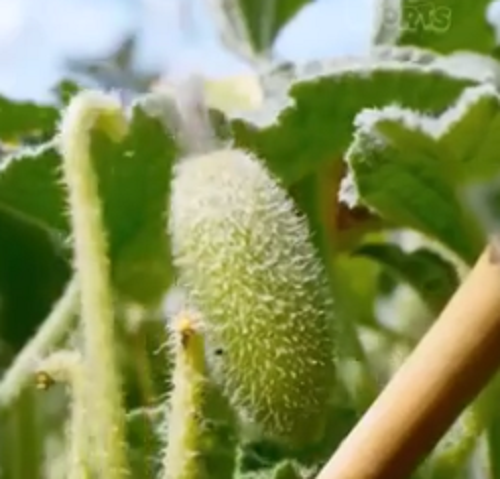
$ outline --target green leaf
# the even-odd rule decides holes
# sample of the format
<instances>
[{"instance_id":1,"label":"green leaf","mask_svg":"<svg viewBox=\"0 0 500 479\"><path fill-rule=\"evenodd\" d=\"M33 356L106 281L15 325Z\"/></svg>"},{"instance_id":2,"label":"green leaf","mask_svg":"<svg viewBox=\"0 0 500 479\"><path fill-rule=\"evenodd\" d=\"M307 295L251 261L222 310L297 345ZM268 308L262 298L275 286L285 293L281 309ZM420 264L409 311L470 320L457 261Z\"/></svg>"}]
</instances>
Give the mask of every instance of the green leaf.
<instances>
[{"instance_id":1,"label":"green leaf","mask_svg":"<svg viewBox=\"0 0 500 479\"><path fill-rule=\"evenodd\" d=\"M367 110L358 116L356 121L358 128L355 139L346 156L350 169L350 174L343 184L342 195L347 202L357 204L358 200L374 209L386 219L400 225L412 227L442 242L467 262L473 262L484 242L484 235L463 198L463 192L469 184L498 172L500 165L496 156L495 136L499 126L500 100L493 87L486 85L466 90L457 103L439 118L419 115L411 111L393 107L380 110Z\"/></svg>"},{"instance_id":2,"label":"green leaf","mask_svg":"<svg viewBox=\"0 0 500 479\"><path fill-rule=\"evenodd\" d=\"M280 31L299 11L304 6L311 0L238 0L239 5L246 25L253 48L258 52L265 52L271 48L275 39Z\"/></svg>"},{"instance_id":3,"label":"green leaf","mask_svg":"<svg viewBox=\"0 0 500 479\"><path fill-rule=\"evenodd\" d=\"M68 104L71 98L82 89L79 84L72 80L65 79L56 84L52 89L52 91L55 95L60 105L64 105Z\"/></svg>"},{"instance_id":4,"label":"green leaf","mask_svg":"<svg viewBox=\"0 0 500 479\"><path fill-rule=\"evenodd\" d=\"M278 92L278 99L269 100L262 109L233 118L226 126L236 146L251 150L266 161L269 168L288 185L292 184L316 170L324 164L338 161L349 146L354 131L353 120L361 108L381 106L394 102L410 108L436 113L444 111L450 103L455 100L465 87L476 84L472 77L459 76L431 65L416 66L409 63L386 62L376 63L355 62L334 68L328 68L309 66L311 73L296 81L290 87L286 98L286 87Z\"/></svg>"},{"instance_id":5,"label":"green leaf","mask_svg":"<svg viewBox=\"0 0 500 479\"><path fill-rule=\"evenodd\" d=\"M476 215L484 231L489 234L495 233L496 235L500 230L500 178L497 174L492 180L484 182L477 183L464 190L463 196L466 203Z\"/></svg>"},{"instance_id":6,"label":"green leaf","mask_svg":"<svg viewBox=\"0 0 500 479\"><path fill-rule=\"evenodd\" d=\"M45 231L0 207L0 295L2 306L0 314L0 335L16 353L36 331L52 309L54 303L61 294L70 273L70 268L61 251L61 246L57 240Z\"/></svg>"},{"instance_id":7,"label":"green leaf","mask_svg":"<svg viewBox=\"0 0 500 479\"><path fill-rule=\"evenodd\" d=\"M437 444L427 460L433 479L447 479L451 477L457 477L457 472L466 470L469 461L474 450L477 449L478 442L484 431L483 426L478 416L477 408L469 407L459 416ZM460 477L467 477L463 472Z\"/></svg>"},{"instance_id":8,"label":"green leaf","mask_svg":"<svg viewBox=\"0 0 500 479\"><path fill-rule=\"evenodd\" d=\"M494 30L487 21L486 13L491 0L479 0L472 2L465 0L434 0L430 2L407 0L392 1L388 0L382 0L379 7L380 11L377 22L375 40L381 42L391 42L396 39L397 44L422 47L432 49L441 53L448 53L459 50L466 50L488 54L492 53L495 48L495 37Z\"/></svg>"},{"instance_id":9,"label":"green leaf","mask_svg":"<svg viewBox=\"0 0 500 479\"><path fill-rule=\"evenodd\" d=\"M5 208L41 226L57 232L67 233L69 229L64 193L59 180L59 172L61 160L53 142L34 148L26 147L5 158L0 167L0 205Z\"/></svg>"},{"instance_id":10,"label":"green leaf","mask_svg":"<svg viewBox=\"0 0 500 479\"><path fill-rule=\"evenodd\" d=\"M436 313L440 312L459 285L459 279L455 268L440 255L426 248L421 248L409 253L404 251L399 245L384 243L365 243L354 251L354 254L370 258L383 266L398 279L407 283L415 289L431 310Z\"/></svg>"},{"instance_id":11,"label":"green leaf","mask_svg":"<svg viewBox=\"0 0 500 479\"><path fill-rule=\"evenodd\" d=\"M277 465L273 471L272 478L275 479L303 479L297 468L291 461L286 461Z\"/></svg>"},{"instance_id":12,"label":"green leaf","mask_svg":"<svg viewBox=\"0 0 500 479\"><path fill-rule=\"evenodd\" d=\"M254 472L250 472L241 473L237 474L236 478L239 479L302 479L302 476L299 472L297 467L290 461L285 460L280 463L272 469L266 469Z\"/></svg>"},{"instance_id":13,"label":"green leaf","mask_svg":"<svg viewBox=\"0 0 500 479\"><path fill-rule=\"evenodd\" d=\"M146 407L133 409L127 416L127 440L129 451L129 458L133 472L135 477L150 478L155 478L157 466L150 459L161 453L161 444L158 425L163 419L163 411L158 408Z\"/></svg>"},{"instance_id":14,"label":"green leaf","mask_svg":"<svg viewBox=\"0 0 500 479\"><path fill-rule=\"evenodd\" d=\"M487 179L499 171L500 162L498 156L497 147L500 128L500 98L495 88L491 86L486 85L481 87L472 88L465 91L457 103L449 112L436 122L438 132L437 139L440 149L447 153L448 162L452 161L457 164L457 182L462 183Z\"/></svg>"},{"instance_id":15,"label":"green leaf","mask_svg":"<svg viewBox=\"0 0 500 479\"><path fill-rule=\"evenodd\" d=\"M360 416L354 408L347 404L345 397L339 397L329 408L325 429L326 431L324 439L318 444L311 444L299 450L291 450L269 440L262 440L243 443L241 447L239 469L243 473L249 477L256 473L268 474L272 470L287 461L294 460L305 466L315 466L327 460L348 434L359 420Z\"/></svg>"},{"instance_id":16,"label":"green leaf","mask_svg":"<svg viewBox=\"0 0 500 479\"><path fill-rule=\"evenodd\" d=\"M475 258L478 249L467 233L468 224L458 203L452 185L447 179L445 165L440 162L438 157L429 155L426 151L393 144L387 144L375 139L371 135L359 132L347 155L347 160L351 166L356 187L363 202L369 205L385 218L397 224L418 230L441 241L466 260L471 261Z\"/></svg>"},{"instance_id":17,"label":"green leaf","mask_svg":"<svg viewBox=\"0 0 500 479\"><path fill-rule=\"evenodd\" d=\"M122 143L116 144L96 131L92 144L93 157L98 176L113 265L114 280L120 292L130 299L146 303L158 301L170 283L171 274L166 222L171 174L176 148L173 139L165 132L160 119L147 115L138 103L134 108L129 134ZM26 217L44 227L65 236L69 234L70 230L66 208L66 194L61 183L59 174L61 159L52 143L36 149L25 149L5 161L0 170L0 205Z\"/></svg>"},{"instance_id":18,"label":"green leaf","mask_svg":"<svg viewBox=\"0 0 500 479\"><path fill-rule=\"evenodd\" d=\"M500 394L500 373L497 372L485 389L481 392L476 401L477 405L476 410L479 419L486 429L486 438L488 442L488 458L489 466L493 478L500 477L500 416L498 406L498 398Z\"/></svg>"},{"instance_id":19,"label":"green leaf","mask_svg":"<svg viewBox=\"0 0 500 479\"><path fill-rule=\"evenodd\" d=\"M99 179L101 196L103 200L105 220L108 226L111 254L116 260L113 270L116 284L125 295L142 302L156 302L163 294L171 281L170 256L166 224L172 167L177 151L173 138L165 133L161 120L147 115L140 107L136 107L132 118L130 132L125 141L117 145L103 135L96 134L93 151L93 155Z\"/></svg>"},{"instance_id":20,"label":"green leaf","mask_svg":"<svg viewBox=\"0 0 500 479\"><path fill-rule=\"evenodd\" d=\"M27 101L12 101L0 95L0 139L7 141L18 140L34 134L39 135L44 135L54 130L57 124L59 117L58 111L56 107L48 105L40 105Z\"/></svg>"}]
</instances>

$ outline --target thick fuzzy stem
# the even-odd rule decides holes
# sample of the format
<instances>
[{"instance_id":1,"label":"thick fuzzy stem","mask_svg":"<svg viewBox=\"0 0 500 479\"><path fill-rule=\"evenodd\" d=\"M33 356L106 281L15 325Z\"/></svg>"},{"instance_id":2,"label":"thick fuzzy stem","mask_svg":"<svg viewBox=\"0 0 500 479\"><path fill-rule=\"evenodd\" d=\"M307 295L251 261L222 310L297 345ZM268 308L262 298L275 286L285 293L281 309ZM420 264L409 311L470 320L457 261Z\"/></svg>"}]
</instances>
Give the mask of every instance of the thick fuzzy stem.
<instances>
[{"instance_id":1,"label":"thick fuzzy stem","mask_svg":"<svg viewBox=\"0 0 500 479\"><path fill-rule=\"evenodd\" d=\"M101 93L88 91L77 95L70 104L62 122L60 144L64 160L63 164L64 178L68 188L74 244L75 266L79 277L81 292L81 309L84 337L84 365L86 380L92 393L89 405L92 409L97 465L100 476L110 479L122 478L127 472L127 463L125 453L125 414L122 402L120 381L115 350L115 338L109 262L107 256L108 251L98 192L98 184L90 156L91 128L99 128L116 140L123 137L127 128L127 123L118 100Z\"/></svg>"},{"instance_id":2,"label":"thick fuzzy stem","mask_svg":"<svg viewBox=\"0 0 500 479\"><path fill-rule=\"evenodd\" d=\"M14 401L30 381L32 377L33 369L40 358L47 354L48 350L61 340L71 327L73 322L76 317L76 311L78 303L78 288L77 281L73 280L68 286L61 298L55 305L51 313L42 325L37 333L16 358L0 382L0 409L6 407Z\"/></svg>"},{"instance_id":3,"label":"thick fuzzy stem","mask_svg":"<svg viewBox=\"0 0 500 479\"><path fill-rule=\"evenodd\" d=\"M39 387L47 384L47 380L67 383L70 388L71 400L71 418L68 430L69 452L69 461L67 475L68 479L88 479L89 475L89 443L90 435L88 429L89 419L87 413L86 391L84 383L81 358L78 353L71 351L59 351L54 353L41 362L37 372Z\"/></svg>"},{"instance_id":4,"label":"thick fuzzy stem","mask_svg":"<svg viewBox=\"0 0 500 479\"><path fill-rule=\"evenodd\" d=\"M8 413L0 420L0 442L1 446L0 461L0 477L12 479L42 479L43 453L43 439L39 424L39 412L33 390L27 389L22 391L17 399L8 409Z\"/></svg>"},{"instance_id":5,"label":"thick fuzzy stem","mask_svg":"<svg viewBox=\"0 0 500 479\"><path fill-rule=\"evenodd\" d=\"M173 390L171 395L166 449L162 464L163 468L162 479L197 479L201 477L199 455L202 445L203 431L202 416L204 384L206 380L205 373L205 363L203 339L193 320L190 315L179 315L173 323L175 365L173 375Z\"/></svg>"}]
</instances>

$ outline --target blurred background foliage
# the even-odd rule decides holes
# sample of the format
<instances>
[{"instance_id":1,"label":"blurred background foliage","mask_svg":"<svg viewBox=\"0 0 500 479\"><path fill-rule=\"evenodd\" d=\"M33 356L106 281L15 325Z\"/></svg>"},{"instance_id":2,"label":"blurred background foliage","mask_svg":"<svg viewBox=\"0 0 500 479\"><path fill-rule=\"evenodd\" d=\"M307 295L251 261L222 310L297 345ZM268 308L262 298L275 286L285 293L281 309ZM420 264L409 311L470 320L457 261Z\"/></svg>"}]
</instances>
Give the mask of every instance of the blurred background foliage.
<instances>
[{"instance_id":1,"label":"blurred background foliage","mask_svg":"<svg viewBox=\"0 0 500 479\"><path fill-rule=\"evenodd\" d=\"M298 113L291 108L282 118L282 129L260 128L240 118L218 118L238 145L248 147L262 154L271 169L284 181L302 211L306 213L318 238L318 245L331 265L340 328L339 365L344 387L332 408L327 441L304 451L287 451L261 440L240 445L238 460L241 477L256 477L258 470L274 477L294 477L282 460L292 458L300 463L302 477L313 477L318 465L328 457L423 335L459 283L486 236L483 227L492 228L490 219L466 223L464 235L455 224L445 231L432 218L434 211L410 220L393 206L398 195L385 198L373 194L371 172L367 173L364 193L378 209L378 213L362 204L351 209L338 202L337 194L346 172L340 161L352 139L354 117L364 107L381 107L394 101L438 115L456 100L470 80L409 73L404 81L399 77L391 84L392 72L382 71L377 78L333 79L303 84L292 91L299 107ZM23 162L3 170L0 180L0 370L4 372L44 321L69 280L71 268L66 222L59 192L52 187L52 154L49 150L36 166ZM144 232L127 232L135 247L122 249L117 239L115 276L117 291L120 359L125 381L125 400L129 414L128 431L134 477L155 478L159 445L157 427L165 412L160 406L169 393L170 361L165 324L168 310L176 307L175 290L167 299L162 296L172 280L167 254L153 239L157 224ZM119 91L127 101L194 70L195 56L178 66L183 51L164 63L146 67L140 58L137 32L127 32L107 55L64 59L64 74L52 91L52 104L36 105L29 101L0 98L0 131L3 167L9 154L21 145L38 145L51 138L59 119L56 108L64 105L79 87L94 87ZM44 392L29 387L12 406L0 409L0 478L5 479L65 478L62 432L67 411L66 391L58 384ZM239 0L245 20L239 26L231 15L213 17L214 36L247 68L241 71L268 74L275 60L284 72L294 67L272 48L286 23L308 7L306 0ZM484 11L490 2L476 2L472 15L470 2L456 0L451 7L456 22L447 34L410 32L400 37L399 47L414 45L435 50L402 61L420 65L436 54L468 49L497 58L494 28L485 28ZM484 439L466 413L415 478L498 478L500 458L490 460L491 470L485 471ZM129 210L141 218L144 193L137 178L138 167L132 160L125 165L121 190L113 188L110 171L101 171L113 232L125 230ZM168 140L159 140L158 125L137 115L134 131L123 150L115 150L103 139L96 138L96 155L121 161L127 149L149 158L173 157L175 148ZM245 108L259 103L258 93L251 99L252 77L238 95L235 83L207 85L212 105L234 106L235 101L246 101ZM214 410L224 412L212 422L218 450L214 457L232 451L234 429L222 400L214 393ZM196 23L187 4L179 4L180 38L196 37ZM387 17L373 34L380 46L392 44L391 21ZM500 454L496 408L489 405L490 444L496 445L493 454ZM167 182L170 174L155 160L151 171L141 179L154 190L158 182L146 182L156 175ZM357 10L372 5L341 2L354 25ZM440 234L444 246L426 238L427 227ZM162 202L169 187L161 184L153 198ZM375 9L356 28L368 30ZM338 126L335 137L321 115ZM492 185L491 204L485 208L490 212L497 202ZM145 130L152 132L150 142L140 142ZM389 130L398 140L409 132ZM125 220L119 205L128 200ZM450 2L437 0L432 4L446 7ZM278 463L282 469L269 473ZM397 147L390 158L398 158ZM270 17L270 3L276 9ZM335 57L334 46L328 56Z\"/></svg>"}]
</instances>

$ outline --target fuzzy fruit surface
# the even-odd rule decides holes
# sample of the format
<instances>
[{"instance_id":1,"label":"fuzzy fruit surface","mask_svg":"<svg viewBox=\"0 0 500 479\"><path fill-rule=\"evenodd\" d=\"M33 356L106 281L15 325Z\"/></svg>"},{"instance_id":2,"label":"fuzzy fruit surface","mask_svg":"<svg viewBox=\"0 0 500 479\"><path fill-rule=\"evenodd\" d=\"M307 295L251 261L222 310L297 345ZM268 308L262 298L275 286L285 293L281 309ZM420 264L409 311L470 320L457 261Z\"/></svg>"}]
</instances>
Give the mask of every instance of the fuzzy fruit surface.
<instances>
[{"instance_id":1,"label":"fuzzy fruit surface","mask_svg":"<svg viewBox=\"0 0 500 479\"><path fill-rule=\"evenodd\" d=\"M240 150L223 150L211 154L186 160L178 165L172 187L170 229L174 259L180 282L189 292L203 316L208 341L212 346L209 363L216 378L242 418L258 427L264 435L296 446L320 438L335 379L333 320L333 306L325 271L310 240L307 224L297 213L292 201L258 160Z\"/></svg>"}]
</instances>

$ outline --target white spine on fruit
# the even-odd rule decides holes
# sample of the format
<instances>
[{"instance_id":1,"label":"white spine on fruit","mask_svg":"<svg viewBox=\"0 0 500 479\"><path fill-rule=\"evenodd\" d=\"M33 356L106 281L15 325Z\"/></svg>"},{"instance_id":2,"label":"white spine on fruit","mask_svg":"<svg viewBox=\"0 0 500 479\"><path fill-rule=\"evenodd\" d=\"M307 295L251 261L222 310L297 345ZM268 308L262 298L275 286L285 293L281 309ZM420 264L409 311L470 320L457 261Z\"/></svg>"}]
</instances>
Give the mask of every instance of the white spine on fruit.
<instances>
[{"instance_id":1,"label":"white spine on fruit","mask_svg":"<svg viewBox=\"0 0 500 479\"><path fill-rule=\"evenodd\" d=\"M293 202L258 160L243 151L228 149L186 160L178 165L172 187L170 221L170 230L175 265L178 270L180 283L190 292L206 323L207 338L212 351L208 361L239 413L259 426L265 434L290 441L315 439L322 427L325 410L335 379L333 356L334 350L332 302L325 271L310 240L310 233L305 219L298 215Z\"/></svg>"}]
</instances>

